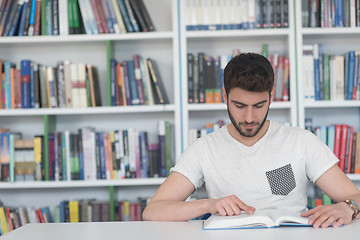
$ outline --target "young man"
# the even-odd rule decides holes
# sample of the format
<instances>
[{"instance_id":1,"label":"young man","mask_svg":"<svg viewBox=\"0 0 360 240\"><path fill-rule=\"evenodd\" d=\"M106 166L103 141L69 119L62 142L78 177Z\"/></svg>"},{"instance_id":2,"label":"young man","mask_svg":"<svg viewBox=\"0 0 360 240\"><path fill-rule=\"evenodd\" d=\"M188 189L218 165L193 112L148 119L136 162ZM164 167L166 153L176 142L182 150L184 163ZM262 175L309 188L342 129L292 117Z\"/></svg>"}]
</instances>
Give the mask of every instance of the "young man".
<instances>
[{"instance_id":1,"label":"young man","mask_svg":"<svg viewBox=\"0 0 360 240\"><path fill-rule=\"evenodd\" d=\"M331 224L335 227L345 224L349 224L357 215L360 202L360 192L357 188L337 166L338 160L328 147L310 132L299 128L285 126L267 119L270 104L274 95L274 74L270 62L264 57L258 54L249 53L236 56L228 64L225 69L223 94L231 123L215 132L197 140L185 151L177 162L170 175L160 187L144 211L143 216L144 220L179 221L185 221L207 213L226 215L237 215L244 211L251 215L255 210L277 208L296 210L305 217L311 216L309 222L314 228L327 227ZM323 192L338 203L322 206L306 211L307 198L307 189L309 180L315 182ZM192 201L185 201L191 193L205 183L209 198Z\"/></svg>"}]
</instances>

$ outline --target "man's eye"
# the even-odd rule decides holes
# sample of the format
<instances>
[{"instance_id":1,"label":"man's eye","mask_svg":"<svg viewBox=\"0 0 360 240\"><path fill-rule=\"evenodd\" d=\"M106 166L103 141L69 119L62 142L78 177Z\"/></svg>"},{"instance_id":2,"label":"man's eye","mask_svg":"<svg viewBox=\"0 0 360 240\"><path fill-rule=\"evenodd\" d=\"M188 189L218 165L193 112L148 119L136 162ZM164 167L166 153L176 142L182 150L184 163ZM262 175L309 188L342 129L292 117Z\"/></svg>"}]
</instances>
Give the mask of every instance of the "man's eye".
<instances>
[{"instance_id":1,"label":"man's eye","mask_svg":"<svg viewBox=\"0 0 360 240\"><path fill-rule=\"evenodd\" d=\"M242 109L240 108L244 108L244 106L242 105L235 105L236 107Z\"/></svg>"},{"instance_id":2,"label":"man's eye","mask_svg":"<svg viewBox=\"0 0 360 240\"><path fill-rule=\"evenodd\" d=\"M263 107L265 105L263 104L259 105L254 105L256 106L254 107L259 109Z\"/></svg>"}]
</instances>

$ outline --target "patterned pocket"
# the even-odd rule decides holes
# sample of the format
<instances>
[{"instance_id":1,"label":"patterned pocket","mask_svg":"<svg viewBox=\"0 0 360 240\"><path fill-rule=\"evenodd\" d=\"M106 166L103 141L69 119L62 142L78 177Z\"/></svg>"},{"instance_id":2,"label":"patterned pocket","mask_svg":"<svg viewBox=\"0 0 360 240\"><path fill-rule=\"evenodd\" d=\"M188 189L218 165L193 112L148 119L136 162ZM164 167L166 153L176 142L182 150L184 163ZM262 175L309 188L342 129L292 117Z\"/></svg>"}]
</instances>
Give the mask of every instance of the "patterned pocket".
<instances>
[{"instance_id":1,"label":"patterned pocket","mask_svg":"<svg viewBox=\"0 0 360 240\"><path fill-rule=\"evenodd\" d=\"M289 194L296 186L296 184L294 174L292 170L291 164L288 164L284 166L270 171L266 172L266 175L273 195L281 195L285 196Z\"/></svg>"}]
</instances>

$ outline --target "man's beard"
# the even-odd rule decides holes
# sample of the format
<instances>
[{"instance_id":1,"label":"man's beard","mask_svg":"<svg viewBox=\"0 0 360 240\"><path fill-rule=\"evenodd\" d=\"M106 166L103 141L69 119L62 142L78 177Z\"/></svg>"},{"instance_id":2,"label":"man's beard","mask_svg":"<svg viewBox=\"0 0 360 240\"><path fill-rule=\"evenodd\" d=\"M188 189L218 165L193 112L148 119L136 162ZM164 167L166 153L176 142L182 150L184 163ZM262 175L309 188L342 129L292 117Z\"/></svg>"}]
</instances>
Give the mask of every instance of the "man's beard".
<instances>
[{"instance_id":1,"label":"man's beard","mask_svg":"<svg viewBox=\"0 0 360 240\"><path fill-rule=\"evenodd\" d=\"M264 118L261 123L257 122L252 122L248 123L246 122L242 122L236 123L236 122L231 113L229 109L228 107L227 110L230 119L232 123L240 135L244 136L245 137L253 137L257 135L258 133L262 128L267 118L267 117L269 110L269 106L266 113L266 114ZM242 130L241 127L243 125L256 125L259 127L253 132L247 132L246 130Z\"/></svg>"}]
</instances>

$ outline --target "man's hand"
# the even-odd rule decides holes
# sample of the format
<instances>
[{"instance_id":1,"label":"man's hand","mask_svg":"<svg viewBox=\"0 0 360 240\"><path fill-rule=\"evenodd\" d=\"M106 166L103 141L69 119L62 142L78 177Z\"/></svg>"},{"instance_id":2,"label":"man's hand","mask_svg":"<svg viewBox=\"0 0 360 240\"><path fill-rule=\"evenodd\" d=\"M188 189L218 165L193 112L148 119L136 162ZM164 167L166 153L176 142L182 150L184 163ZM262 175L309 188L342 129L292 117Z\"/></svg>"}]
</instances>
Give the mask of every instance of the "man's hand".
<instances>
[{"instance_id":1,"label":"man's hand","mask_svg":"<svg viewBox=\"0 0 360 240\"><path fill-rule=\"evenodd\" d=\"M241 214L241 211L244 211L249 214L253 214L255 210L255 208L247 205L240 200L237 196L233 195L218 199L209 199L210 201L210 205L209 210L210 208L210 213L214 214L218 213L222 216L228 216L237 215Z\"/></svg>"},{"instance_id":2,"label":"man's hand","mask_svg":"<svg viewBox=\"0 0 360 240\"><path fill-rule=\"evenodd\" d=\"M329 205L318 206L305 212L301 214L302 217L306 217L313 216L309 220L309 224L316 228L326 228L332 224L333 227L337 227L351 223L353 211L349 207L345 202L340 202L340 203Z\"/></svg>"}]
</instances>

